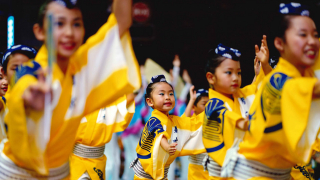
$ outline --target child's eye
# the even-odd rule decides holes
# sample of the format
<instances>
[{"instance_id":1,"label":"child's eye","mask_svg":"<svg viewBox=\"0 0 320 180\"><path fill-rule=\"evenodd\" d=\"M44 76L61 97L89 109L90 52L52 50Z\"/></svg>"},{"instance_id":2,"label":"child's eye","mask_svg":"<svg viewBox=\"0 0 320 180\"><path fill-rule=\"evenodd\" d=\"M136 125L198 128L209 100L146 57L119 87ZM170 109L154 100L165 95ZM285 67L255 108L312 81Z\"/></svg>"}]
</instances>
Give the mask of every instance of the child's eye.
<instances>
[{"instance_id":1,"label":"child's eye","mask_svg":"<svg viewBox=\"0 0 320 180\"><path fill-rule=\"evenodd\" d=\"M316 38L319 38L319 34L318 33L314 35Z\"/></svg>"},{"instance_id":2,"label":"child's eye","mask_svg":"<svg viewBox=\"0 0 320 180\"><path fill-rule=\"evenodd\" d=\"M231 71L226 71L225 73L229 75L231 75Z\"/></svg>"},{"instance_id":3,"label":"child's eye","mask_svg":"<svg viewBox=\"0 0 320 180\"><path fill-rule=\"evenodd\" d=\"M238 72L238 75L241 75L241 72Z\"/></svg>"},{"instance_id":4,"label":"child's eye","mask_svg":"<svg viewBox=\"0 0 320 180\"><path fill-rule=\"evenodd\" d=\"M299 36L304 37L306 37L306 34L302 33L300 34L299 35Z\"/></svg>"},{"instance_id":5,"label":"child's eye","mask_svg":"<svg viewBox=\"0 0 320 180\"><path fill-rule=\"evenodd\" d=\"M59 21L55 23L57 26L61 27L63 24L63 22Z\"/></svg>"},{"instance_id":6,"label":"child's eye","mask_svg":"<svg viewBox=\"0 0 320 180\"><path fill-rule=\"evenodd\" d=\"M81 27L83 25L80 23L74 23L74 27Z\"/></svg>"},{"instance_id":7,"label":"child's eye","mask_svg":"<svg viewBox=\"0 0 320 180\"><path fill-rule=\"evenodd\" d=\"M172 96L175 94L173 93L168 94L171 96Z\"/></svg>"},{"instance_id":8,"label":"child's eye","mask_svg":"<svg viewBox=\"0 0 320 180\"><path fill-rule=\"evenodd\" d=\"M158 94L162 96L165 94L163 93Z\"/></svg>"}]
</instances>

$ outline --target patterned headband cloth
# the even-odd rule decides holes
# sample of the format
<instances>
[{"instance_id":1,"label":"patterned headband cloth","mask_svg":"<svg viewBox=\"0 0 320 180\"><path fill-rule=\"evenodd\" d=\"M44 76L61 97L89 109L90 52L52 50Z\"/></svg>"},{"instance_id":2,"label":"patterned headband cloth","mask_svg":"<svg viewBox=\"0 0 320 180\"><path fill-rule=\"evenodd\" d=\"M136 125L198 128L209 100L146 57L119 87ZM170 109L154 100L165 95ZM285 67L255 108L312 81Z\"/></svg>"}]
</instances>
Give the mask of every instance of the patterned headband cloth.
<instances>
[{"instance_id":1,"label":"patterned headband cloth","mask_svg":"<svg viewBox=\"0 0 320 180\"><path fill-rule=\"evenodd\" d=\"M216 49L215 48L215 53L227 58L234 60L238 60L241 55L241 52L239 50L227 47L220 43Z\"/></svg>"},{"instance_id":2,"label":"patterned headband cloth","mask_svg":"<svg viewBox=\"0 0 320 180\"><path fill-rule=\"evenodd\" d=\"M161 74L162 75L157 75L152 77L151 80L150 84L151 83L162 82L167 82L165 76Z\"/></svg>"},{"instance_id":3,"label":"patterned headband cloth","mask_svg":"<svg viewBox=\"0 0 320 180\"><path fill-rule=\"evenodd\" d=\"M58 3L63 6L69 9L73 9L76 5L77 4L77 0L53 0L53 1Z\"/></svg>"},{"instance_id":4,"label":"patterned headband cloth","mask_svg":"<svg viewBox=\"0 0 320 180\"><path fill-rule=\"evenodd\" d=\"M1 62L3 65L4 63L8 57L8 56L17 51L21 51L26 53L29 54L28 58L34 58L36 56L37 52L34 48L28 46L22 45L15 45L13 46L9 49L5 50L7 51L5 52Z\"/></svg>"},{"instance_id":5,"label":"patterned headband cloth","mask_svg":"<svg viewBox=\"0 0 320 180\"><path fill-rule=\"evenodd\" d=\"M200 95L208 95L208 90L202 89L198 89L196 95L197 99Z\"/></svg>"},{"instance_id":6,"label":"patterned headband cloth","mask_svg":"<svg viewBox=\"0 0 320 180\"><path fill-rule=\"evenodd\" d=\"M282 14L294 15L309 16L310 13L307 7L308 6L301 5L300 3L296 3L292 2L287 4L281 3L280 6L279 12Z\"/></svg>"}]
</instances>

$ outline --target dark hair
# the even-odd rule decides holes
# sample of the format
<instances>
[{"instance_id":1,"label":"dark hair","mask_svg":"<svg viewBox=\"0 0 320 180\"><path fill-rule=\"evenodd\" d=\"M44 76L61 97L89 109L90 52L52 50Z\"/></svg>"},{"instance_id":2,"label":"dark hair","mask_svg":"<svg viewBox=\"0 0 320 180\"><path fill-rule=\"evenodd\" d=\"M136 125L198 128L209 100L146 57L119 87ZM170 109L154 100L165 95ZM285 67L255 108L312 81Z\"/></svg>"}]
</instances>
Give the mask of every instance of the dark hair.
<instances>
[{"instance_id":1,"label":"dark hair","mask_svg":"<svg viewBox=\"0 0 320 180\"><path fill-rule=\"evenodd\" d=\"M202 98L203 97L208 97L208 94L204 93L200 95L196 98L196 99L194 103L194 106L197 106L197 104Z\"/></svg>"},{"instance_id":2,"label":"dark hair","mask_svg":"<svg viewBox=\"0 0 320 180\"><path fill-rule=\"evenodd\" d=\"M149 83L146 89L145 99L145 103L148 103L146 102L147 98L151 98L151 94L154 89L154 88L157 83L161 83L159 82L155 82L153 83ZM172 85L166 81L161 81L168 84L172 89L174 92L174 89Z\"/></svg>"},{"instance_id":3,"label":"dark hair","mask_svg":"<svg viewBox=\"0 0 320 180\"><path fill-rule=\"evenodd\" d=\"M41 28L42 26L43 28L43 25L45 17L47 10L48 5L52 2L55 2L55 0L46 0L40 7L38 14L38 17L37 22ZM71 9L77 8L80 9L78 5L77 6L77 2L75 5L69 4L71 3L67 1L63 1L66 3L66 8Z\"/></svg>"},{"instance_id":4,"label":"dark hair","mask_svg":"<svg viewBox=\"0 0 320 180\"><path fill-rule=\"evenodd\" d=\"M5 74L7 74L7 68L8 62L10 61L10 57L11 59L13 55L18 54L22 54L26 56L30 59L33 59L35 55L31 52L29 52L21 50L17 50L17 51L12 52L7 58L2 65L3 69Z\"/></svg>"}]
</instances>

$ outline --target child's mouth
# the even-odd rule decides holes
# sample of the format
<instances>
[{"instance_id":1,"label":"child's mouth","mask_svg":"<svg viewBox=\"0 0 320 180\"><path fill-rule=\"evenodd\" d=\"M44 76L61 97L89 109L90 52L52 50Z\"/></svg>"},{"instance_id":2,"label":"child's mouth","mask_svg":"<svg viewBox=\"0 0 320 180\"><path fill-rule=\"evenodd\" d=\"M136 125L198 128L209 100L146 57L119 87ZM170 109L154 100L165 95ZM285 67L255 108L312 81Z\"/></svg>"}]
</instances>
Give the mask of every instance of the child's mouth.
<instances>
[{"instance_id":1,"label":"child's mouth","mask_svg":"<svg viewBox=\"0 0 320 180\"><path fill-rule=\"evenodd\" d=\"M163 104L166 106L171 106L173 104L170 102L166 103Z\"/></svg>"},{"instance_id":2,"label":"child's mouth","mask_svg":"<svg viewBox=\"0 0 320 180\"><path fill-rule=\"evenodd\" d=\"M63 48L64 49L69 50L73 50L75 47L75 43L61 43L61 45Z\"/></svg>"},{"instance_id":3,"label":"child's mouth","mask_svg":"<svg viewBox=\"0 0 320 180\"><path fill-rule=\"evenodd\" d=\"M316 52L313 50L309 50L306 52L306 56L311 59L314 59L316 55Z\"/></svg>"}]
</instances>

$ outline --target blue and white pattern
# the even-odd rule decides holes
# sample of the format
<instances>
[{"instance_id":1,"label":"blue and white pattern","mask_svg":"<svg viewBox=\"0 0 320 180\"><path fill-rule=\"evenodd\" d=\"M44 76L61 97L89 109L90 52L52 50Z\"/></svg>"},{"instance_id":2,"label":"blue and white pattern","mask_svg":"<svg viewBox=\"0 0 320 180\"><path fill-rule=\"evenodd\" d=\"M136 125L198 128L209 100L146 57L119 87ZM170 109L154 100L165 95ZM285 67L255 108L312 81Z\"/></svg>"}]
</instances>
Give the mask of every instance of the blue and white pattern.
<instances>
[{"instance_id":1,"label":"blue and white pattern","mask_svg":"<svg viewBox=\"0 0 320 180\"><path fill-rule=\"evenodd\" d=\"M77 0L53 0L53 1L58 3L63 6L69 9L73 9L76 5L77 4Z\"/></svg>"},{"instance_id":2,"label":"blue and white pattern","mask_svg":"<svg viewBox=\"0 0 320 180\"><path fill-rule=\"evenodd\" d=\"M309 16L310 13L306 6L299 4L301 3L296 3L292 2L287 4L281 3L280 6L279 12L282 14L299 15L304 16Z\"/></svg>"},{"instance_id":3,"label":"blue and white pattern","mask_svg":"<svg viewBox=\"0 0 320 180\"><path fill-rule=\"evenodd\" d=\"M4 63L11 54L17 51L22 51L28 53L26 54L31 54L27 57L32 58L34 58L36 56L37 52L34 48L24 45L15 45L13 46L9 49L7 49L2 58L2 59L1 63L4 64Z\"/></svg>"},{"instance_id":4,"label":"blue and white pattern","mask_svg":"<svg viewBox=\"0 0 320 180\"><path fill-rule=\"evenodd\" d=\"M165 76L161 74L162 75L157 75L152 77L151 80L150 84L151 83L162 82L167 82Z\"/></svg>"},{"instance_id":5,"label":"blue and white pattern","mask_svg":"<svg viewBox=\"0 0 320 180\"><path fill-rule=\"evenodd\" d=\"M197 99L200 95L204 95L208 96L208 90L202 89L198 89L196 95Z\"/></svg>"},{"instance_id":6,"label":"blue and white pattern","mask_svg":"<svg viewBox=\"0 0 320 180\"><path fill-rule=\"evenodd\" d=\"M238 60L240 58L241 54L241 52L240 51L236 49L230 48L220 43L216 49L215 48L215 53L227 58L234 60Z\"/></svg>"}]
</instances>

